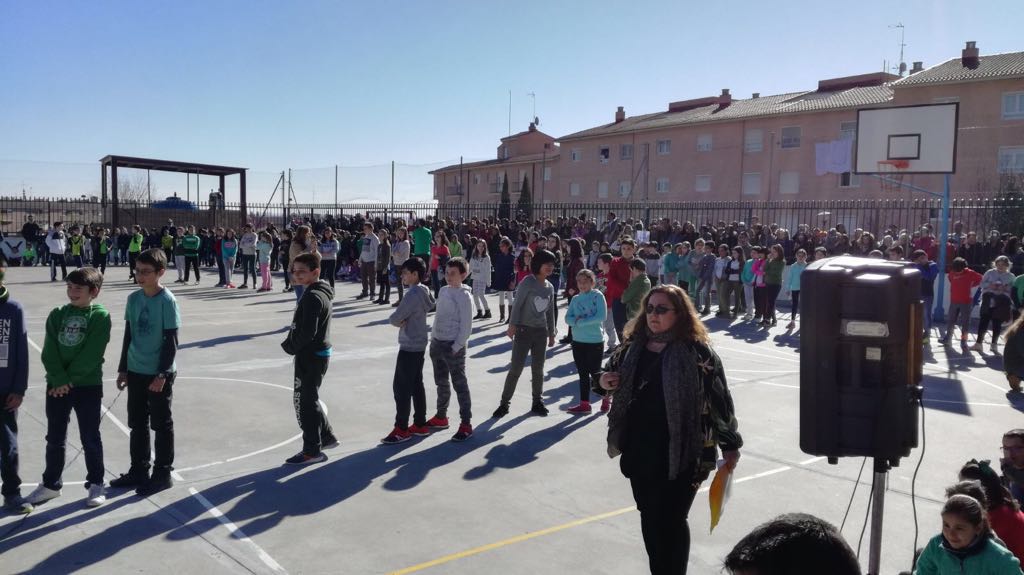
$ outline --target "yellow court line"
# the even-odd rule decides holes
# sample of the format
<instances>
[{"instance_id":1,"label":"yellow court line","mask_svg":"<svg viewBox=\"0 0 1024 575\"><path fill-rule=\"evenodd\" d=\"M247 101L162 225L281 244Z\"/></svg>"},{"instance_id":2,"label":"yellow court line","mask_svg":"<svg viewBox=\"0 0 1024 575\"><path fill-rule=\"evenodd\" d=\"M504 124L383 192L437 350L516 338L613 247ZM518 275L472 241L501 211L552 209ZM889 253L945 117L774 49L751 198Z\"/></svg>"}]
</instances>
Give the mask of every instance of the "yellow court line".
<instances>
[{"instance_id":1,"label":"yellow court line","mask_svg":"<svg viewBox=\"0 0 1024 575\"><path fill-rule=\"evenodd\" d=\"M635 506L625 508L581 519L572 522L528 533L493 543L449 555L423 563L392 572L388 575L404 575L420 571L432 567L506 546L546 535L567 529L625 514L636 510Z\"/></svg>"}]
</instances>

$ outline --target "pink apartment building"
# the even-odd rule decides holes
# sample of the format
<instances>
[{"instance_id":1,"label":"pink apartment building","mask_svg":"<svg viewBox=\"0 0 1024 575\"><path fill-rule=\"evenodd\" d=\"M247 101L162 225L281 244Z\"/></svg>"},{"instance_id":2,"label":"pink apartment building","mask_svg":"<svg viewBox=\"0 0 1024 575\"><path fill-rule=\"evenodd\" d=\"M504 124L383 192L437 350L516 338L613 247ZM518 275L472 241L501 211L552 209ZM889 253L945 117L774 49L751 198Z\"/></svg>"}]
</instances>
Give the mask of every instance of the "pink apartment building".
<instances>
[{"instance_id":1,"label":"pink apartment building","mask_svg":"<svg viewBox=\"0 0 1024 575\"><path fill-rule=\"evenodd\" d=\"M856 110L862 108L950 102L960 102L957 169L951 184L955 196L994 196L1009 178L1024 178L1024 52L981 56L974 42L968 42L961 56L925 70L919 61L906 77L877 73L821 80L816 90L734 99L727 88L720 95L670 103L664 111L629 117L620 106L612 122L553 140L534 128L502 140L497 159L463 166L449 166L435 171L435 198L443 202L497 202L501 175L507 171L514 201L523 175L529 174L535 201L560 202L630 201L777 200L859 199L887 197L876 179L849 172L819 174L815 144L856 138ZM919 175L904 181L941 192L942 176ZM541 195L540 174L545 176Z\"/></svg>"}]
</instances>

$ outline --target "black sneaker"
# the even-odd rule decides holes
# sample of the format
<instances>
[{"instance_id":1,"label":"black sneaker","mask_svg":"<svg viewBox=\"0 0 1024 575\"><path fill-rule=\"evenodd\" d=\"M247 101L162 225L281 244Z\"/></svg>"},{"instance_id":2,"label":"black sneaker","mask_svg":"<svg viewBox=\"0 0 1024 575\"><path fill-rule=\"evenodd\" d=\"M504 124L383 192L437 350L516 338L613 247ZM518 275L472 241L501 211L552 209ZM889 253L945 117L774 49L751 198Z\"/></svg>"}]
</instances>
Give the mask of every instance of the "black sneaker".
<instances>
[{"instance_id":1,"label":"black sneaker","mask_svg":"<svg viewBox=\"0 0 1024 575\"><path fill-rule=\"evenodd\" d=\"M236 289L248 289L249 286L246 284L244 284L240 286Z\"/></svg>"},{"instance_id":2,"label":"black sneaker","mask_svg":"<svg viewBox=\"0 0 1024 575\"><path fill-rule=\"evenodd\" d=\"M333 436L328 436L323 438L322 439L322 449L330 449L338 447L341 443Z\"/></svg>"},{"instance_id":3,"label":"black sneaker","mask_svg":"<svg viewBox=\"0 0 1024 575\"><path fill-rule=\"evenodd\" d=\"M285 463L289 465L307 465L326 461L327 457L321 452L314 456L307 455L302 452L300 452L286 460Z\"/></svg>"},{"instance_id":4,"label":"black sneaker","mask_svg":"<svg viewBox=\"0 0 1024 575\"><path fill-rule=\"evenodd\" d=\"M492 418L497 419L503 417L509 413L509 406L505 403L501 403L497 409L492 413Z\"/></svg>"},{"instance_id":5,"label":"black sneaker","mask_svg":"<svg viewBox=\"0 0 1024 575\"><path fill-rule=\"evenodd\" d=\"M157 493L172 488L174 483L169 471L167 472L160 472L154 473L150 479L139 487L135 491L138 496L147 497Z\"/></svg>"},{"instance_id":6,"label":"black sneaker","mask_svg":"<svg viewBox=\"0 0 1024 575\"><path fill-rule=\"evenodd\" d=\"M534 402L531 408L531 412L539 416L547 416L549 412L547 408L540 402Z\"/></svg>"},{"instance_id":7,"label":"black sneaker","mask_svg":"<svg viewBox=\"0 0 1024 575\"><path fill-rule=\"evenodd\" d=\"M3 510L9 513L23 515L31 513L35 508L20 495L18 496L5 497L3 503Z\"/></svg>"},{"instance_id":8,"label":"black sneaker","mask_svg":"<svg viewBox=\"0 0 1024 575\"><path fill-rule=\"evenodd\" d=\"M150 480L148 472L140 472L130 471L127 473L123 474L109 482L109 488L120 489L136 487L143 485Z\"/></svg>"}]
</instances>

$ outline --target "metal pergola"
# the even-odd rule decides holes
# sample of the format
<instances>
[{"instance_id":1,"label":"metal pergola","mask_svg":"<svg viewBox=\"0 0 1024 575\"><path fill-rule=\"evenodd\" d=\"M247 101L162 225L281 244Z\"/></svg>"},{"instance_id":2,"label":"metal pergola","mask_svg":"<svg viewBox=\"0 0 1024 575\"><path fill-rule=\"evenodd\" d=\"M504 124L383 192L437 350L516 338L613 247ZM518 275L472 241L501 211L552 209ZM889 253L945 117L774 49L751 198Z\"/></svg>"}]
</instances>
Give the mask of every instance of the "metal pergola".
<instances>
[{"instance_id":1,"label":"metal pergola","mask_svg":"<svg viewBox=\"0 0 1024 575\"><path fill-rule=\"evenodd\" d=\"M101 159L101 203L106 206L108 198L108 166L110 173L110 200L113 206L112 213L112 226L119 226L118 168L128 168L213 176L219 176L219 191L223 199L225 190L225 180L227 176L238 175L240 179L240 193L241 219L243 224L247 219L246 182L246 168L164 160L112 155L108 155Z\"/></svg>"}]
</instances>

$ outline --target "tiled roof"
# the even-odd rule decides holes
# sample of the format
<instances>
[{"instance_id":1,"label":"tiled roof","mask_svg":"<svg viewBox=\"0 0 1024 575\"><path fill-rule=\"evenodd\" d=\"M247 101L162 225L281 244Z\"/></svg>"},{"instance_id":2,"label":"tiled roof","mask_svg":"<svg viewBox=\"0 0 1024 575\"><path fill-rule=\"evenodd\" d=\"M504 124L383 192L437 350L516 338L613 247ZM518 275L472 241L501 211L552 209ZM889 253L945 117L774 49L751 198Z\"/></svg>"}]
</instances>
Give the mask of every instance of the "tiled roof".
<instances>
[{"instance_id":1,"label":"tiled roof","mask_svg":"<svg viewBox=\"0 0 1024 575\"><path fill-rule=\"evenodd\" d=\"M1019 78L1024 77L1024 52L1014 52L1002 54L984 55L979 57L978 65L972 68L964 66L961 58L955 58L902 79L894 84L894 88L950 83L978 81L1002 78Z\"/></svg>"},{"instance_id":2,"label":"tiled roof","mask_svg":"<svg viewBox=\"0 0 1024 575\"><path fill-rule=\"evenodd\" d=\"M559 157L559 152L556 150L549 154L537 154L517 156L506 159L497 159L455 164L447 166L428 172L431 175L441 172L460 169L460 167L464 170L474 168L503 165L514 165L542 161L555 162Z\"/></svg>"},{"instance_id":3,"label":"tiled roof","mask_svg":"<svg viewBox=\"0 0 1024 575\"><path fill-rule=\"evenodd\" d=\"M631 117L619 123L612 123L567 135L559 138L560 143L569 140L703 123L829 110L848 109L884 104L892 99L893 91L889 84L879 86L859 87L842 90L821 92L817 91L798 92L747 99L733 100L730 105L720 110L718 105L710 105L679 112L661 112Z\"/></svg>"}]
</instances>

